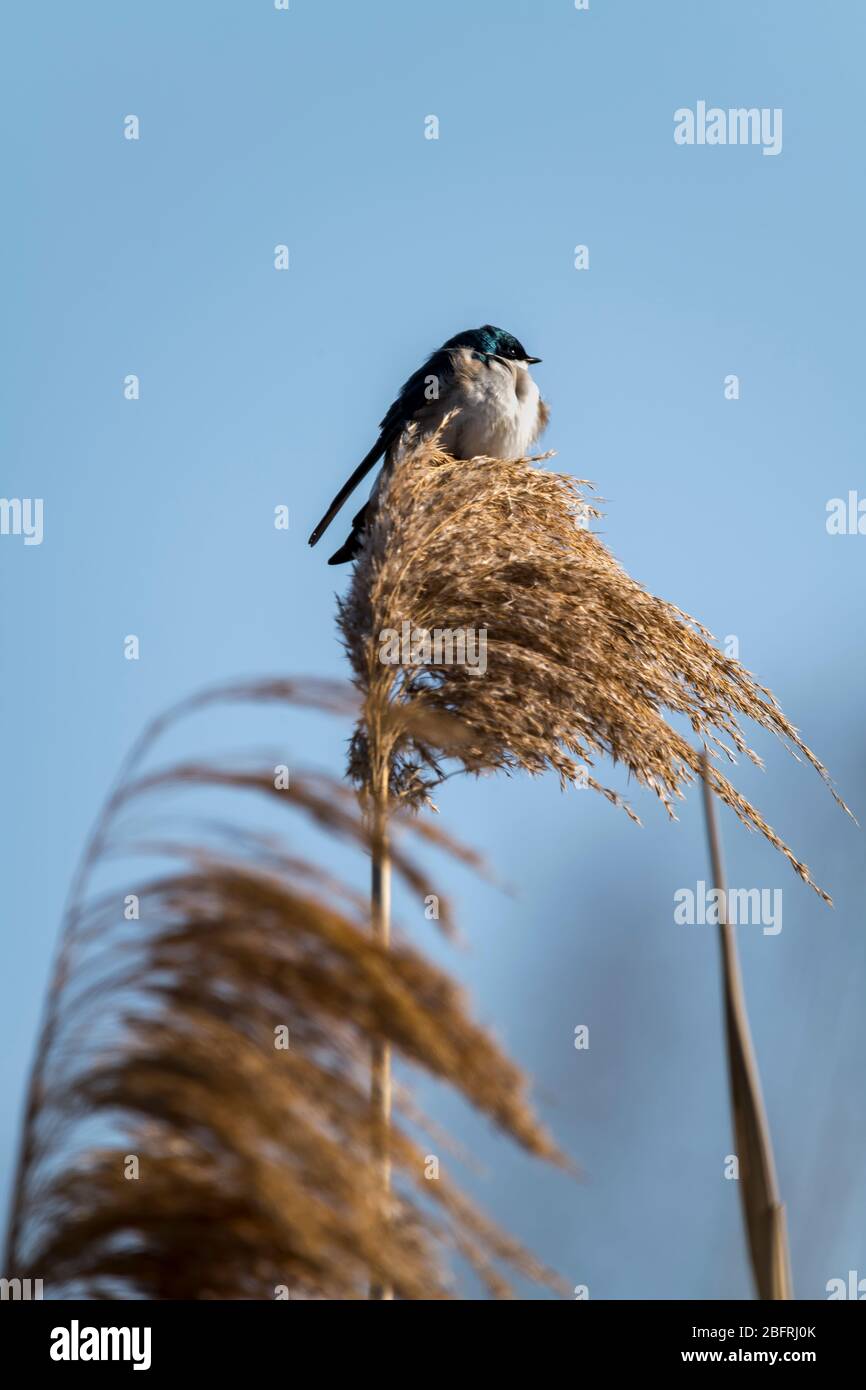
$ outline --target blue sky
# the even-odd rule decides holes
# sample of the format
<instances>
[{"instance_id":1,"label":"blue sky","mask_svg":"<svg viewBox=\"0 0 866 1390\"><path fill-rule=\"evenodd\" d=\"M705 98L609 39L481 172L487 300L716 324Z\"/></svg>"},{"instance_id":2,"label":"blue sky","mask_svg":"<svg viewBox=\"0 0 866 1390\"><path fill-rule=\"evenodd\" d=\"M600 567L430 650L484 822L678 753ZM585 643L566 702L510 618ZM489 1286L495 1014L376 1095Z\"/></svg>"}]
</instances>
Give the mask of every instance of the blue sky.
<instances>
[{"instance_id":1,"label":"blue sky","mask_svg":"<svg viewBox=\"0 0 866 1390\"><path fill-rule=\"evenodd\" d=\"M864 537L826 534L826 501L865 488L862 421L863 219L861 64L866 17L856 7L778 0L592 2L584 14L568 0L441 0L435 7L396 0L293 0L286 14L265 0L23 6L7 18L1 84L8 207L0 229L8 299L3 371L3 496L44 498L43 544L0 536L0 644L5 822L1 851L6 962L0 981L0 1168L6 1193L23 1089L65 892L88 829L129 742L158 709L217 679L277 672L345 673L334 627L334 594L346 581L304 537L366 448L397 387L430 349L462 327L491 320L515 332L537 356L558 468L592 479L605 500L604 538L634 576L723 635L737 635L742 662L772 687L856 810L864 811ZM439 801L448 828L479 846L521 891L513 899L448 869L468 946L459 954L435 941L417 903L398 902L405 928L467 983L481 1016L533 1076L544 1117L587 1174L581 1186L538 1170L445 1096L421 1094L486 1164L469 1186L487 1207L593 1298L749 1296L735 1185L721 1176L731 1141L722 1058L716 944L710 929L673 925L672 894L707 874L699 800L692 796L673 827L649 796L636 795L643 829L586 791L563 797L552 781L452 781ZM740 784L836 898L828 912L768 847L723 818L731 881L785 889L782 933L741 932L746 984L789 1220L797 1293L819 1298L828 1279L866 1268L866 1117L858 1062L864 1047L863 840L808 771L761 738L768 771L740 770ZM677 147L672 113L697 103L783 109L784 149ZM279 736L311 762L338 770L346 730L313 717L283 722ZM216 746L239 731L216 716L202 735ZM573 1050L575 1024L590 1024L590 1051ZM140 636L141 660L122 659L126 634ZM272 268L277 243L290 246L290 271ZM140 400L123 399L126 374L140 375ZM290 506L289 532L272 527L276 504ZM590 247L590 270L573 269L576 243ZM122 138L127 114L139 115L141 140ZM738 374L740 400L725 400L723 379ZM439 140L424 140L427 115L439 117Z\"/></svg>"}]
</instances>

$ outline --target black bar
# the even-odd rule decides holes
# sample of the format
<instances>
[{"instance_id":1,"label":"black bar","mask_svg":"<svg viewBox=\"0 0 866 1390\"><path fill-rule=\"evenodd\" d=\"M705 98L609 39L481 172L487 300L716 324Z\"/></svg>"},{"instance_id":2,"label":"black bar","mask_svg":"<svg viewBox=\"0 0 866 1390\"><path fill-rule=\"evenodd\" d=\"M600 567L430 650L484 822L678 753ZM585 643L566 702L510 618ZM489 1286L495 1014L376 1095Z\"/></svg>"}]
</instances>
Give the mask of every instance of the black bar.
<instances>
[{"instance_id":1,"label":"black bar","mask_svg":"<svg viewBox=\"0 0 866 1390\"><path fill-rule=\"evenodd\" d=\"M290 1379L307 1381L345 1361L352 1375L367 1380L372 1372L372 1337L384 1326L411 1334L421 1352L426 1381L437 1358L451 1376L458 1364L470 1371L486 1370L504 1360L506 1370L521 1345L537 1366L562 1356L574 1370L656 1372L715 1364L734 1369L739 1365L806 1366L822 1374L857 1365L865 1327L862 1311L841 1301L787 1303L576 1301L565 1307L519 1313L511 1303L504 1324L478 1322L479 1303L436 1304L423 1313L414 1304L338 1305L290 1299L270 1302L194 1303L7 1301L0 1303L0 1331L5 1363L57 1378L133 1375L137 1381L188 1372L256 1376L270 1369ZM405 1375L414 1368L397 1353L391 1375ZM84 1359L94 1350L106 1359ZM54 1359L59 1352L78 1359Z\"/></svg>"}]
</instances>

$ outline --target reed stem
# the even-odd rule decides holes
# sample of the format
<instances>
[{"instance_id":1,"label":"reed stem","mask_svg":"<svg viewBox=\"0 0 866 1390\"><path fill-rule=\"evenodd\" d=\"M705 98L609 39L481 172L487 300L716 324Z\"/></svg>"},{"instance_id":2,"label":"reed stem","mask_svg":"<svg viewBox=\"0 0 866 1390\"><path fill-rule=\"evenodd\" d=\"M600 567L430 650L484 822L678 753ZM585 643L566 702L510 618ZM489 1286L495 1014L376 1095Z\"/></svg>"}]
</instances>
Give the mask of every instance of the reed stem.
<instances>
[{"instance_id":1,"label":"reed stem","mask_svg":"<svg viewBox=\"0 0 866 1390\"><path fill-rule=\"evenodd\" d=\"M719 924L722 968L726 1042L731 1102L739 1168L740 1194L752 1270L759 1298L764 1301L791 1300L793 1294L784 1205L779 1194L767 1115L762 1096L758 1066L751 1037L734 927L728 921L727 894L721 838L717 823L715 801L709 777L709 759L705 750L702 757L704 807L714 887L722 891L722 907Z\"/></svg>"},{"instance_id":2,"label":"reed stem","mask_svg":"<svg viewBox=\"0 0 866 1390\"><path fill-rule=\"evenodd\" d=\"M385 756L379 766L373 767L371 818L371 926L374 939L387 949L390 943L391 864L389 849L388 821L389 760ZM371 1087L370 1091L374 1165L383 1202L387 1206L391 1184L391 1167L389 1137L392 1097L390 1044L381 1036L373 1036L371 1050ZM393 1289L373 1279L370 1286L369 1299L374 1300L393 1300Z\"/></svg>"}]
</instances>

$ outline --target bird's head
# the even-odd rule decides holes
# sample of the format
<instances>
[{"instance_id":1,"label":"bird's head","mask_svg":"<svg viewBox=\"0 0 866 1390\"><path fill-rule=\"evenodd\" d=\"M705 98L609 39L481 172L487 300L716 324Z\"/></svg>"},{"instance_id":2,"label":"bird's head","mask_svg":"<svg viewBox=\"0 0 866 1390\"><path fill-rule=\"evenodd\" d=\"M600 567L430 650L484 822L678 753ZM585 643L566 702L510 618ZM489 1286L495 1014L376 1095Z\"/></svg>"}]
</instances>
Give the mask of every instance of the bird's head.
<instances>
[{"instance_id":1,"label":"bird's head","mask_svg":"<svg viewBox=\"0 0 866 1390\"><path fill-rule=\"evenodd\" d=\"M464 348L482 355L497 357L524 365L540 362L540 358L529 355L518 339L504 329L488 324L479 328L466 330L450 339L443 345L444 349Z\"/></svg>"}]
</instances>

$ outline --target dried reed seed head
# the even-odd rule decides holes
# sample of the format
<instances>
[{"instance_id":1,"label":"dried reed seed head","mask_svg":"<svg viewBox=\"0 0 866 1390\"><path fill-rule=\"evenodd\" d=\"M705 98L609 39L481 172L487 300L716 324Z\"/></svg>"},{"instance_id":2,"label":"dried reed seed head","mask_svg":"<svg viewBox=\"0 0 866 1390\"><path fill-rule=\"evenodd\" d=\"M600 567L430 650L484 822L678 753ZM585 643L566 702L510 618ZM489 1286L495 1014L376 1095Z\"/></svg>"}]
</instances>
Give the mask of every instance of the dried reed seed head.
<instances>
[{"instance_id":1,"label":"dried reed seed head","mask_svg":"<svg viewBox=\"0 0 866 1390\"><path fill-rule=\"evenodd\" d=\"M136 888L140 917L128 924L117 911L122 894L84 882L70 909L29 1100L5 1266L10 1276L44 1275L53 1295L173 1299L272 1298L281 1286L295 1298L365 1298L370 1278L408 1299L453 1297L447 1255L458 1250L494 1296L507 1296L515 1274L560 1288L554 1277L464 1200L450 1170L428 1182L423 1118L397 1103L387 1143L396 1181L392 1202L384 1209L369 1098L369 1058L373 1038L389 1041L396 1057L452 1087L529 1152L567 1166L529 1108L525 1077L471 1018L462 993L447 976L399 939L388 951L370 935L367 905L328 871L293 854L275 837L221 822L210 843L196 837L199 822L164 814L166 793L216 789L257 794L274 804L274 781L263 769L190 762L125 779L110 799L89 868L105 872L114 856L158 858L168 866ZM298 770L279 800L329 835L367 849L370 835L351 792L337 782ZM416 895L430 882L407 854L395 847L395 867ZM411 818L410 830L449 850L448 836ZM139 1164L133 1181L125 1172L130 1156ZM281 698L269 682L262 698Z\"/></svg>"},{"instance_id":2,"label":"dried reed seed head","mask_svg":"<svg viewBox=\"0 0 866 1390\"><path fill-rule=\"evenodd\" d=\"M583 481L537 467L537 460L452 459L431 443L409 443L386 484L339 614L341 633L365 704L349 755L349 773L360 784L369 776L368 728L387 726L388 711L404 706L418 722L401 732L392 717L393 797L417 807L442 778L442 760L453 755L468 773L520 769L534 774L553 769L563 785L580 781L622 806L619 794L601 784L590 772L599 756L606 753L659 796L670 814L687 784L700 775L702 750L670 726L664 713L683 716L713 757L743 754L759 764L740 727L746 717L776 735L829 782L829 776L770 694L736 661L717 650L707 629L630 578L586 523L601 514L585 499ZM382 633L402 632L404 622L414 631L486 634L486 672L443 661L417 666L401 652L396 662L382 662ZM814 888L808 869L720 771L709 772L712 789L746 826L763 834ZM426 733L420 721L424 715L458 721L462 742Z\"/></svg>"}]
</instances>

